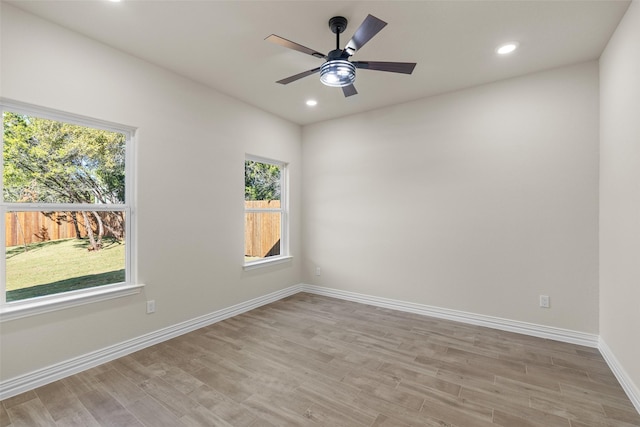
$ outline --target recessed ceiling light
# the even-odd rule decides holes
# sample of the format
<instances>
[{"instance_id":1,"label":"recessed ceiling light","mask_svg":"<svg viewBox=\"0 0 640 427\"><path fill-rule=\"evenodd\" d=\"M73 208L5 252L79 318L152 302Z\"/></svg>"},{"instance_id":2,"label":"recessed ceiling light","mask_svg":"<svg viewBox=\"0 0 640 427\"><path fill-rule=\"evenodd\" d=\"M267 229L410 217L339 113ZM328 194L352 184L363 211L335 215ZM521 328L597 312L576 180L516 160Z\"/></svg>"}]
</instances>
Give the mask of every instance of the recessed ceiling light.
<instances>
[{"instance_id":1,"label":"recessed ceiling light","mask_svg":"<svg viewBox=\"0 0 640 427\"><path fill-rule=\"evenodd\" d=\"M306 101L306 105L312 107L317 105L317 101L312 99L310 99Z\"/></svg>"},{"instance_id":2,"label":"recessed ceiling light","mask_svg":"<svg viewBox=\"0 0 640 427\"><path fill-rule=\"evenodd\" d=\"M500 55L505 55L509 54L513 52L518 48L519 44L520 43L514 42L511 42L504 44L496 48L496 53Z\"/></svg>"}]
</instances>

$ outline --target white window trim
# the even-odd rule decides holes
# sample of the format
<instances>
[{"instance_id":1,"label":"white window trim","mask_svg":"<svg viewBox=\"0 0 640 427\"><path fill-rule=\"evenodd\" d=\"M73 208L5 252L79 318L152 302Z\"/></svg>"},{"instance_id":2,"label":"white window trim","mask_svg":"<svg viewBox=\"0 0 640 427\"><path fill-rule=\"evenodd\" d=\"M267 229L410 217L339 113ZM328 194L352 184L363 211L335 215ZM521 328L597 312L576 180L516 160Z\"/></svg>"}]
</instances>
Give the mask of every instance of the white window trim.
<instances>
[{"instance_id":1,"label":"white window trim","mask_svg":"<svg viewBox=\"0 0 640 427\"><path fill-rule=\"evenodd\" d=\"M245 271L257 269L274 265L279 264L290 262L294 257L290 255L286 255L284 256L275 256L263 259L250 262L243 265L243 268Z\"/></svg>"},{"instance_id":2,"label":"white window trim","mask_svg":"<svg viewBox=\"0 0 640 427\"><path fill-rule=\"evenodd\" d=\"M125 255L125 282L106 285L10 302L6 302L6 276L0 273L0 323L12 320L81 305L140 293L144 285L135 283L137 272L134 261L135 247L135 211L134 207L135 195L134 169L135 159L135 128L28 104L0 97L0 110L8 111L100 129L126 134L127 140L125 151L125 203L120 205L53 204L31 203L7 203L0 201L0 213L4 225L5 212L20 211L66 211L73 210L82 211L91 205L91 210L122 211L126 212L125 231L126 240ZM3 225L0 229L0 241L2 245L0 260L1 271L6 272L5 239L5 228ZM2 174L3 164L0 160L0 177ZM3 134L3 126L0 122L0 134ZM2 179L0 179L0 200L2 188Z\"/></svg>"},{"instance_id":3,"label":"white window trim","mask_svg":"<svg viewBox=\"0 0 640 427\"><path fill-rule=\"evenodd\" d=\"M245 154L245 161L251 161L276 165L281 168L280 187L281 194L280 203L280 209L267 208L265 209L244 209L244 214L254 212L277 212L281 213L281 218L280 255L270 257L243 263L243 270L247 271L261 268L283 263L290 262L294 257L290 254L289 241L289 178L288 165L286 162L248 154Z\"/></svg>"},{"instance_id":4,"label":"white window trim","mask_svg":"<svg viewBox=\"0 0 640 427\"><path fill-rule=\"evenodd\" d=\"M6 303L0 309L0 322L4 322L31 316L96 302L132 295L139 294L144 286L143 284L130 284L123 283L119 284L106 285L74 291Z\"/></svg>"}]
</instances>

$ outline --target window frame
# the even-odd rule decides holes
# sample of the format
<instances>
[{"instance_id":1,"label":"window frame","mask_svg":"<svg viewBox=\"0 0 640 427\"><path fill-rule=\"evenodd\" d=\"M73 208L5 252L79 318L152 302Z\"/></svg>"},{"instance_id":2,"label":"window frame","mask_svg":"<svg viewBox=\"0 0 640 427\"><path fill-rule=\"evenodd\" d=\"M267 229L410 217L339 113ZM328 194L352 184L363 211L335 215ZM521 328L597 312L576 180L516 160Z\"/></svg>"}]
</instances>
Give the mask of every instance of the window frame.
<instances>
[{"instance_id":1,"label":"window frame","mask_svg":"<svg viewBox=\"0 0 640 427\"><path fill-rule=\"evenodd\" d=\"M0 178L0 241L2 245L0 252L0 268L5 273L0 274L0 322L11 320L80 305L139 293L144 285L135 283L137 275L134 259L135 247L135 180L135 138L136 128L42 107L11 100L0 98L0 112L6 111L98 129L121 133L125 135L125 199L123 204L37 203L25 203L5 202L2 194L3 180ZM5 220L7 212L35 211L39 212L72 211L86 211L89 205L92 211L122 211L125 215L125 281L106 285L7 302L6 297L6 252L5 241L6 225ZM3 151L0 151L0 177L4 167ZM4 139L4 123L0 123L0 132Z\"/></svg>"},{"instance_id":2,"label":"window frame","mask_svg":"<svg viewBox=\"0 0 640 427\"><path fill-rule=\"evenodd\" d=\"M245 154L244 161L250 161L278 166L280 169L280 208L247 208L244 205L244 211L243 215L246 219L246 213L264 213L269 212L280 213L280 254L248 262L243 262L243 270L250 270L276 264L288 262L293 258L290 253L289 240L289 182L288 163L282 161L249 154ZM246 230L243 226L243 237L245 236ZM243 243L243 253L245 249Z\"/></svg>"}]
</instances>

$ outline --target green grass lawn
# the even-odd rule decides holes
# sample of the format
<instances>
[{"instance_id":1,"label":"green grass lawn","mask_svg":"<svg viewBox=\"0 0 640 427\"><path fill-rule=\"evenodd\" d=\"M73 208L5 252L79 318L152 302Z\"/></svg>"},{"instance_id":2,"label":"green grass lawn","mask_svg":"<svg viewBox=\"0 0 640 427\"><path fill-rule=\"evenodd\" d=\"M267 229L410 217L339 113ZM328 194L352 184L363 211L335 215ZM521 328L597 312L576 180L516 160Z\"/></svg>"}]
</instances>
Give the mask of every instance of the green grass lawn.
<instances>
[{"instance_id":1,"label":"green grass lawn","mask_svg":"<svg viewBox=\"0 0 640 427\"><path fill-rule=\"evenodd\" d=\"M103 241L104 245L102 250L96 252L87 250L88 244L87 240L69 239L60 240L29 244L26 253L24 246L8 247L6 253L6 269L7 301L11 301L120 282L125 281L125 245L108 239Z\"/></svg>"}]
</instances>

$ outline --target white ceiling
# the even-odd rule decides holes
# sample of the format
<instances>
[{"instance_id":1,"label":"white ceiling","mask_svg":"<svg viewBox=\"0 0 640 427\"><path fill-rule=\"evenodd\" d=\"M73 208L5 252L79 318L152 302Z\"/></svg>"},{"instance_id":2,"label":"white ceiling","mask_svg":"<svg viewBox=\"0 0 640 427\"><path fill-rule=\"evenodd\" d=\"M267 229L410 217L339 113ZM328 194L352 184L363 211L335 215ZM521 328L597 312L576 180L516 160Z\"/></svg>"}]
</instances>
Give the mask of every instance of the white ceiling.
<instances>
[{"instance_id":1,"label":"white ceiling","mask_svg":"<svg viewBox=\"0 0 640 427\"><path fill-rule=\"evenodd\" d=\"M573 1L294 1L175 1L123 0L119 3L104 1L7 1L15 6L216 89L224 93L299 124L307 124L542 70L598 58L627 8L630 1ZM342 48L368 13L388 22L387 26L354 56L352 60L418 62L412 76L359 69L355 85L359 94L345 99L340 88L323 87L317 74L284 86L275 81L321 65L322 60L264 41L265 37L273 33L318 51L327 52L335 48L335 36L328 27L328 19L339 14L348 18L350 24L341 38ZM520 43L518 51L508 57L498 57L494 51L499 44L514 40ZM308 98L317 99L318 106L311 108L304 104Z\"/></svg>"}]
</instances>

